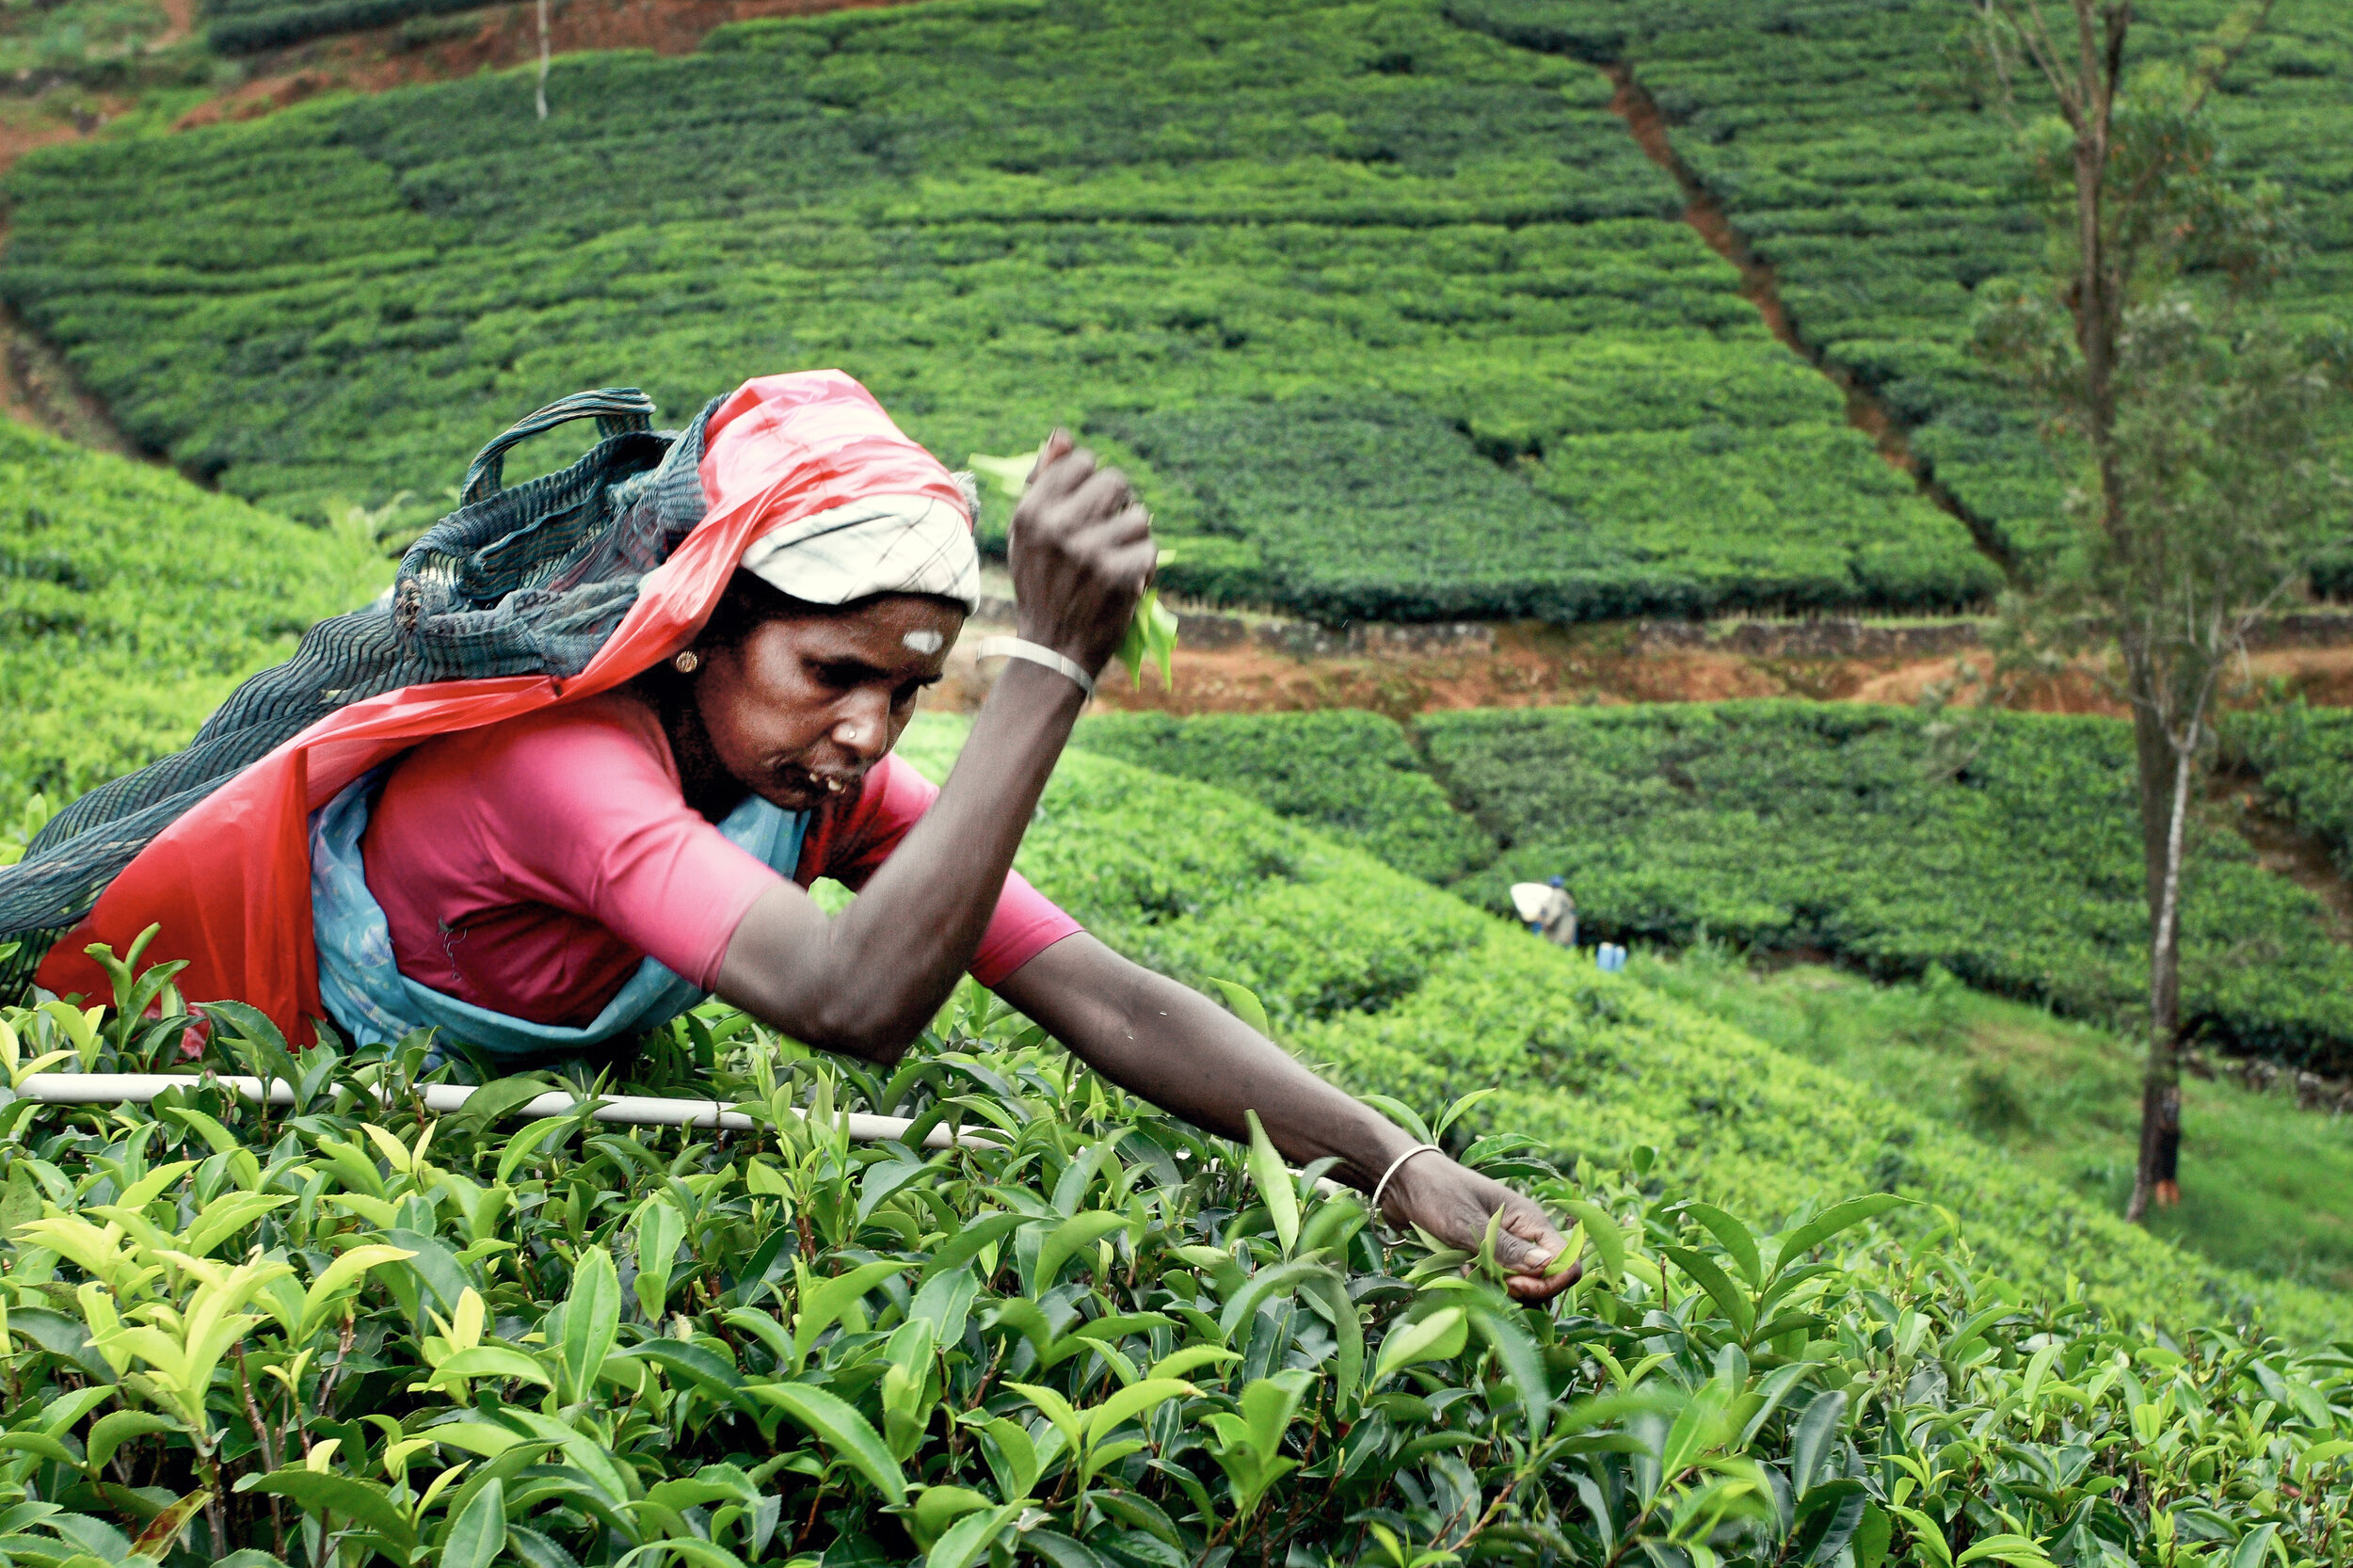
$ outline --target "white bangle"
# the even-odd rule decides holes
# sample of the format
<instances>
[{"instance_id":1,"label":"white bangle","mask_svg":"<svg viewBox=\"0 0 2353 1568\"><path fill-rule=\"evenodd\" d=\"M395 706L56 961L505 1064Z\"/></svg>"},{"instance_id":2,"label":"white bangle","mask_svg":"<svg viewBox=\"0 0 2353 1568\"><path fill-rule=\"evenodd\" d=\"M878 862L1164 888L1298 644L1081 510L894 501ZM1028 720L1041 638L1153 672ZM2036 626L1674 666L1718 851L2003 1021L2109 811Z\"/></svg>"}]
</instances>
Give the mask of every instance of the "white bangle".
<instances>
[{"instance_id":1,"label":"white bangle","mask_svg":"<svg viewBox=\"0 0 2353 1568\"><path fill-rule=\"evenodd\" d=\"M975 648L975 659L997 657L1017 658L1037 664L1064 675L1079 686L1086 697L1092 698L1096 689L1096 680L1081 665L1051 648L1036 643L1014 636L996 636L984 639Z\"/></svg>"},{"instance_id":2,"label":"white bangle","mask_svg":"<svg viewBox=\"0 0 2353 1568\"><path fill-rule=\"evenodd\" d=\"M1438 1145L1432 1144L1420 1144L1396 1157L1374 1188L1370 1202L1371 1211L1377 1218L1381 1212L1381 1199L1390 1180L1410 1160L1424 1152L1443 1152Z\"/></svg>"}]
</instances>

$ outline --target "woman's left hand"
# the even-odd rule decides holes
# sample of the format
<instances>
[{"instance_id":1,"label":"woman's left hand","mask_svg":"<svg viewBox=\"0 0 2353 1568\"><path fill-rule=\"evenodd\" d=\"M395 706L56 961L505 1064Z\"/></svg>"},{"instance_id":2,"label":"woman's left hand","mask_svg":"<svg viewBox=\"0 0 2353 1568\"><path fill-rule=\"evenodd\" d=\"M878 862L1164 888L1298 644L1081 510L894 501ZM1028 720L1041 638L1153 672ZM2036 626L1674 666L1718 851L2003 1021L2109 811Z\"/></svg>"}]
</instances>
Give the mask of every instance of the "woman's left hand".
<instances>
[{"instance_id":1,"label":"woman's left hand","mask_svg":"<svg viewBox=\"0 0 2353 1568\"><path fill-rule=\"evenodd\" d=\"M1482 1247L1492 1216L1500 1208L1504 1217L1496 1238L1496 1259L1511 1272L1506 1285L1513 1299L1530 1303L1548 1299L1579 1279L1580 1267L1574 1263L1555 1274L1546 1272L1567 1243L1535 1203L1500 1183L1459 1164L1438 1151L1416 1157L1395 1172L1383 1196L1384 1216L1395 1224L1414 1224L1447 1244L1475 1253Z\"/></svg>"}]
</instances>

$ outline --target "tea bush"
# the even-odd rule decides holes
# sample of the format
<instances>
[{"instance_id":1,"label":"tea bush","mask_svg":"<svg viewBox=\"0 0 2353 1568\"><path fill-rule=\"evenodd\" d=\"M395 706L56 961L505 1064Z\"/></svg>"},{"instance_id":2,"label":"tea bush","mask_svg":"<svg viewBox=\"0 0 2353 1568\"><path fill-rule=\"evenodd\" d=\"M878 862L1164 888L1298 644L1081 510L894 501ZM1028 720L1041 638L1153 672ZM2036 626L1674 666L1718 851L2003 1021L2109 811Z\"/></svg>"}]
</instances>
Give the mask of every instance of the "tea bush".
<instances>
[{"instance_id":1,"label":"tea bush","mask_svg":"<svg viewBox=\"0 0 2353 1568\"><path fill-rule=\"evenodd\" d=\"M1329 616L1694 613L1720 606L1896 608L1977 602L1996 582L1959 526L1916 497L1845 424L1837 393L1768 337L1727 268L1678 220L1676 194L1607 108L1609 84L1589 66L1513 48L1452 24L1435 0L1190 5L1179 26L1148 0L958 0L730 27L692 58L589 53L556 62L541 124L527 72L303 105L253 122L39 152L13 166L0 294L56 344L135 437L236 493L305 513L334 494L378 505L405 490L419 526L478 444L524 410L586 384L637 382L680 419L747 374L837 363L866 379L914 435L949 458L1026 450L1061 421L1130 462L1175 548L1172 582Z\"/></svg>"},{"instance_id":2,"label":"tea bush","mask_svg":"<svg viewBox=\"0 0 2353 1568\"><path fill-rule=\"evenodd\" d=\"M1916 976L1935 962L1977 986L2094 1017L2131 1008L2145 995L2146 921L2128 731L2117 721L2015 715L1995 724L1973 752L1942 755L1909 712L1771 703L1433 716L1421 728L1433 764L1456 799L1511 848L1468 893L1498 905L1507 879L1564 872L1597 935L1688 942L1703 931L1740 944L1831 952L1883 976ZM2339 1070L2353 1058L2353 957L2330 938L2314 896L2262 868L2237 835L2218 823L2201 831L2185 892L2184 1016L2189 1030L2228 1048Z\"/></svg>"},{"instance_id":3,"label":"tea bush","mask_svg":"<svg viewBox=\"0 0 2353 1568\"><path fill-rule=\"evenodd\" d=\"M2053 543L2060 488L2026 412L1968 353L1974 290L1992 276L2030 277L2041 269L2044 230L2009 177L2011 134L1994 106L1970 94L1956 65L1970 19L1953 7L1897 0L1453 0L1449 12L1470 27L1561 57L1628 66L1660 106L1676 152L1720 198L1729 217L1772 270L1794 324L1808 343L1872 386L1915 432L1913 446L1975 511L2028 553ZM2279 7L2210 109L2241 173L2278 181L2299 205L2313 251L2281 303L2290 313L2325 326L2353 280L2353 232L2344 197L2353 181L2342 77L2353 52L2353 18L2340 6ZM2178 0L2136 8L2133 45L2137 60L2182 58L2232 13L2227 0Z\"/></svg>"},{"instance_id":4,"label":"tea bush","mask_svg":"<svg viewBox=\"0 0 2353 1568\"><path fill-rule=\"evenodd\" d=\"M1612 1165L1649 1146L1678 1189L1742 1212L1777 1212L1857 1191L1897 1189L1950 1210L2006 1277L2056 1297L2078 1288L2122 1316L2184 1324L2259 1311L2279 1330L2319 1339L2342 1334L2342 1298L2210 1267L2124 1224L2102 1206L2032 1176L1879 1092L1766 1047L1752 1036L1532 937L1518 928L1229 792L1081 752L1066 756L1024 844L1023 870L1103 939L1148 966L1197 985L1230 978L1256 988L1285 1041L1360 1091L1401 1094L1417 1105L1488 1090L1472 1125L1538 1136L1562 1163L1580 1154ZM937 777L952 754L953 726L927 722L901 748Z\"/></svg>"},{"instance_id":5,"label":"tea bush","mask_svg":"<svg viewBox=\"0 0 2353 1568\"><path fill-rule=\"evenodd\" d=\"M1298 713L1206 715L1183 720L1154 712L1096 713L1084 720L1073 744L1160 773L1233 790L1284 816L1372 854L1389 865L1428 881L1447 883L1485 864L1495 854L1493 843L1448 800L1393 721L1353 709Z\"/></svg>"},{"instance_id":6,"label":"tea bush","mask_svg":"<svg viewBox=\"0 0 2353 1568\"><path fill-rule=\"evenodd\" d=\"M2332 710L2313 710L2300 701L2281 709L2233 715L2224 727L2224 755L2259 776L2264 795L2299 829L2324 842L2340 870L2353 875L2353 714Z\"/></svg>"},{"instance_id":7,"label":"tea bush","mask_svg":"<svg viewBox=\"0 0 2353 1568\"><path fill-rule=\"evenodd\" d=\"M1979 987L2104 1020L2126 1014L2145 996L2145 930L2128 735L2115 721L2008 715L1970 751L1936 742L1911 712L1845 705L1731 704L1438 712L1415 721L1433 776L1495 846L1476 872L1438 880L1501 914L1510 882L1565 875L1592 937L1687 944L1704 936L1766 950L1826 952L1883 978L1916 977L1937 965ZM2195 1032L2225 1048L2341 1071L2353 1055L2353 960L2331 938L2314 896L2265 870L2226 823L2201 824L2185 910L2185 1016ZM1378 771L1361 786L1346 755L1325 749L1320 726L1373 728L1381 720L1272 715L1249 720L1209 718L1090 730L1111 753L1251 794L1427 876L1429 862L1408 857L1430 834L1428 798ZM2303 770L2285 766L2283 749L2264 754L2265 779L2317 823L2338 820L2342 758L2307 742ZM2311 714L2297 734L2334 736L2333 719ZM1413 753L1401 744L1385 754L1392 771Z\"/></svg>"},{"instance_id":8,"label":"tea bush","mask_svg":"<svg viewBox=\"0 0 2353 1568\"><path fill-rule=\"evenodd\" d=\"M0 706L9 717L0 731L0 822L12 827L34 792L55 806L184 744L204 715L252 668L285 658L312 621L361 604L390 581L390 566L361 533L293 524L148 466L72 446L0 420Z\"/></svg>"},{"instance_id":9,"label":"tea bush","mask_svg":"<svg viewBox=\"0 0 2353 1568\"><path fill-rule=\"evenodd\" d=\"M312 4L287 4L282 0L207 0L202 9L211 20L205 31L206 45L218 54L233 56L256 53L316 38L384 26L412 19L479 8L479 0L331 0Z\"/></svg>"},{"instance_id":10,"label":"tea bush","mask_svg":"<svg viewBox=\"0 0 2353 1568\"><path fill-rule=\"evenodd\" d=\"M36 1069L151 1070L182 1060L189 1025L165 972L120 968L113 1011L52 1002L0 1015L0 1222L7 1225L0 1549L24 1561L456 1564L884 1562L1106 1565L1448 1561L1949 1564L2345 1562L2352 1360L2182 1320L2165 1335L1986 1267L1944 1218L1904 1224L1898 1196L1801 1202L1765 1229L1699 1197L1676 1163L1715 1149L1547 1162L1571 1123L1467 1136L1536 1102L1472 1107L1449 1137L1469 1161L1526 1185L1569 1222L1589 1274L1548 1309L1509 1304L1466 1256L1394 1239L1272 1156L1206 1140L1102 1084L974 990L888 1075L807 1054L714 1006L655 1040L634 1068L639 1090L715 1093L753 1118L750 1134L604 1129L579 1109L502 1133L498 1116L548 1084L504 1079L461 1114L432 1118L414 1093L422 1046L292 1057L251 1010L212 1005L207 1064L288 1080L297 1103L266 1112L198 1075L145 1108L64 1108L15 1096ZM1032 860L1048 879L1101 839L1113 938L1205 919L1261 889L1195 885L1198 914L1164 920L1116 901L1130 853L1161 840L1171 887L1235 856L1286 858L1298 890L1441 907L1515 974L1472 995L1434 971L1410 1003L1500 1040L1476 1010L1548 982L1547 1028L1673 1035L1676 1011L1398 875L1215 792L1082 756L1050 792ZM2104 1240L2181 1303L2163 1248L2110 1220L2070 1255L2097 1266ZM1303 1032L1306 1048L1355 1038L1366 1069L1405 1042L1399 1007L1354 1031ZM914 1117L905 1142L852 1144L838 1113L857 1109ZM925 1155L913 1143L941 1123L987 1141Z\"/></svg>"}]
</instances>

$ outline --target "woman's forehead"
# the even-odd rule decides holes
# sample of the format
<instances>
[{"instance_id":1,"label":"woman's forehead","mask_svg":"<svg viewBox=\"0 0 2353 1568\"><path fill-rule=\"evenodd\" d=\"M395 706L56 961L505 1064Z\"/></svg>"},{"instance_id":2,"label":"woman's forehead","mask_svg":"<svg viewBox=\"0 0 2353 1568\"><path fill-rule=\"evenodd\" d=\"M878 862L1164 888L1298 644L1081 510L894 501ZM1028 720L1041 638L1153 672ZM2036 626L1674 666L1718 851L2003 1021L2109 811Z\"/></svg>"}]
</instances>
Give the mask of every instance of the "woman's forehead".
<instances>
[{"instance_id":1,"label":"woman's forehead","mask_svg":"<svg viewBox=\"0 0 2353 1568\"><path fill-rule=\"evenodd\" d=\"M921 596L891 595L840 614L798 618L782 624L791 628L792 638L804 651L859 660L884 667L939 657L960 630L965 616L959 608Z\"/></svg>"}]
</instances>

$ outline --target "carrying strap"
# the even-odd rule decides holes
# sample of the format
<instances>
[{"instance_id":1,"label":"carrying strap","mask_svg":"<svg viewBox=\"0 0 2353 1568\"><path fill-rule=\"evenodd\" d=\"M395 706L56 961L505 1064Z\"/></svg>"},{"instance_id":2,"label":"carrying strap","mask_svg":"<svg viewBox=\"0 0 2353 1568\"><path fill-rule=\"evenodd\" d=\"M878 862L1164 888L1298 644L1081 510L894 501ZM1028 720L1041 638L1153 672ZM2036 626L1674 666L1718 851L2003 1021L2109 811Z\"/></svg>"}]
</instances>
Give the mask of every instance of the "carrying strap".
<instances>
[{"instance_id":1,"label":"carrying strap","mask_svg":"<svg viewBox=\"0 0 2353 1568\"><path fill-rule=\"evenodd\" d=\"M636 388L607 388L573 393L525 417L484 447L469 467L460 496L460 508L474 504L501 491L504 456L511 448L531 437L584 418L595 418L601 436L608 439L624 434L651 431L655 405L649 396Z\"/></svg>"}]
</instances>

